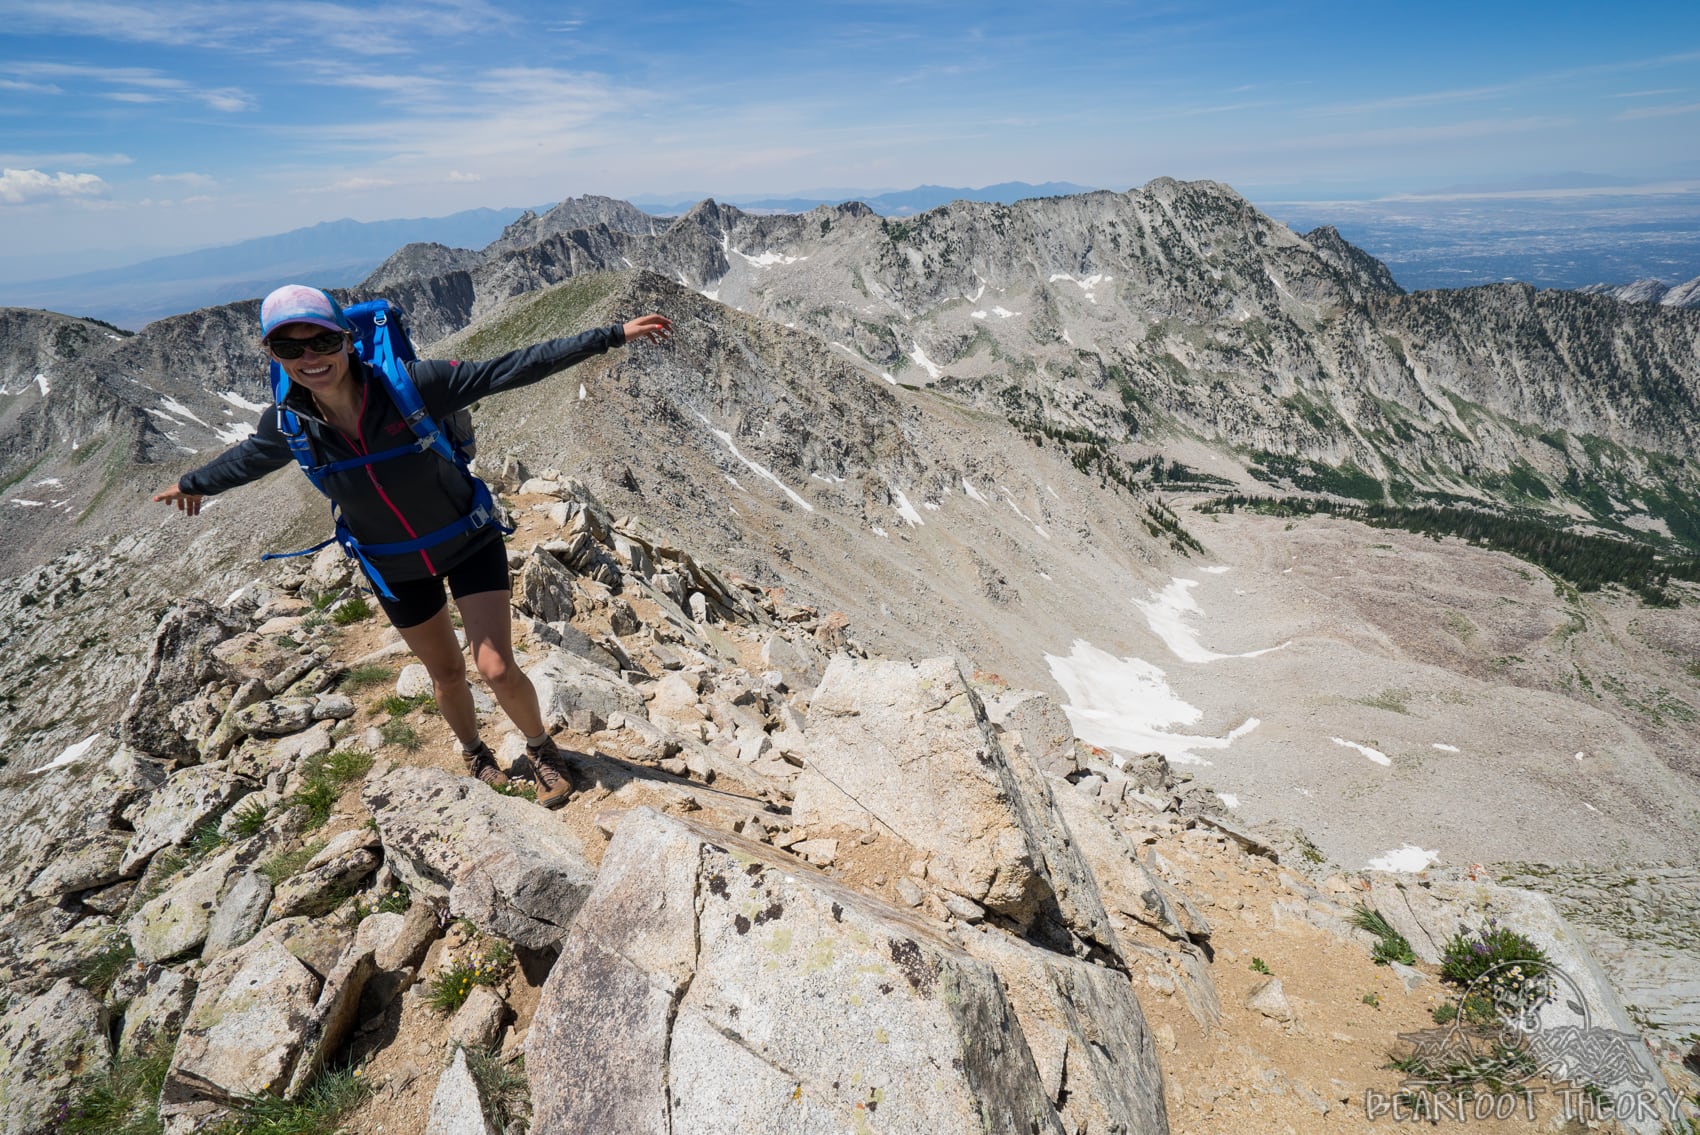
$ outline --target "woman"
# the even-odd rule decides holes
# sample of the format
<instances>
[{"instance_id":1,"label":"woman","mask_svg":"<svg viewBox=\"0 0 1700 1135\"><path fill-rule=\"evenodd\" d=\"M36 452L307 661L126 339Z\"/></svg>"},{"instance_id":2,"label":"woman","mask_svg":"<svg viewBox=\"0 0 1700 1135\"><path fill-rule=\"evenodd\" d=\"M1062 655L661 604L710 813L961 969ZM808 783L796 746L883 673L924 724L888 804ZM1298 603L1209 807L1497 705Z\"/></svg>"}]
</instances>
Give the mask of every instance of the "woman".
<instances>
[{"instance_id":1,"label":"woman","mask_svg":"<svg viewBox=\"0 0 1700 1135\"><path fill-rule=\"evenodd\" d=\"M325 473L322 486L361 545L403 543L454 525L472 510L474 486L458 467L428 449L362 466L357 460L413 441L413 433L384 386L352 350L351 324L336 301L321 289L292 284L273 291L261 305L262 344L291 381L283 405L298 416L320 464L347 462L353 466ZM444 583L455 597L474 662L506 714L525 737L540 804L557 808L571 797L571 784L559 752L546 732L535 689L513 658L506 554L500 530L489 524L407 553L369 557L391 596L377 595L385 613L430 674L439 711L460 742L468 774L494 786L508 781L481 737L463 656L446 605ZM546 342L484 362L422 360L405 364L430 416L438 421L486 396L528 385L590 357L639 338L665 342L673 330L669 318L654 314ZM278 405L265 409L255 434L152 497L197 516L205 496L227 491L295 462L280 426Z\"/></svg>"}]
</instances>

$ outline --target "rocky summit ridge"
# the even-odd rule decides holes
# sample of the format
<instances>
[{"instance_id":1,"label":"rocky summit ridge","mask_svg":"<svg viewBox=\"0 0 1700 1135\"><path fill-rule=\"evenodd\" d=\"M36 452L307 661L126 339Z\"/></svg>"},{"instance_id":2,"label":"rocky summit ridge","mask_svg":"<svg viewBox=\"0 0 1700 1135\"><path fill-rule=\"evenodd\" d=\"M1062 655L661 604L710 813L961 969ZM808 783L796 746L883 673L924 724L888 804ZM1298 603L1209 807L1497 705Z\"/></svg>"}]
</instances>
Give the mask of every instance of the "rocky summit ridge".
<instances>
[{"instance_id":1,"label":"rocky summit ridge","mask_svg":"<svg viewBox=\"0 0 1700 1135\"><path fill-rule=\"evenodd\" d=\"M520 1048L550 1100L535 1129L701 1129L703 1115L796 1114L800 1130L948 1123L949 1098L1064 1130L1130 1129L1321 1130L1362 1117L1397 1032L1428 1028L1444 993L1430 968L1390 984L1349 923L1363 902L1393 918L1431 967L1449 935L1490 913L1516 922L1596 988L1598 1019L1645 1036L1646 1074L1679 1085L1700 979L1693 943L1699 628L1689 585L1671 581L1665 607L1612 587L1592 591L1503 551L1330 517L1219 510L1227 493L1402 504L1462 503L1635 541L1673 559L1692 546L1695 322L1680 308L1510 287L1402 295L1384 268L1328 230L1291 234L1219 185L1161 180L1139 190L1000 206L963 203L897 223L852 205L766 218L707 202L665 227L621 229L616 213L517 223L502 250L403 249L378 279L436 357L478 357L656 309L675 317L675 341L612 354L477 409L486 469L565 471L503 482L526 529L513 545L521 631L594 787L560 821L456 779L441 725L411 703L417 684L362 688L390 645L360 622L333 633L347 583L334 562L254 573L257 555L323 539L323 501L286 474L217 499L195 523L145 502L147 493L240 436L267 399L251 301L159 321L133 337L50 313L7 312L0 419L0 680L8 945L8 1053L64 1054L64 1066L14 1061L42 1108L76 1093L74 1067L144 1050L140 1021L187 1012L166 1096L180 1126L213 1121L253 1091L300 1096L323 1064L357 1054L383 1085L356 1123L424 1128L436 1086L480 1081L487 1103ZM760 983L770 961L865 1025L856 1001L902 995L910 1037L1007 1036L924 1116L814 1078L854 1032L796 1038L800 1011ZM582 988L626 990L642 1054L606 1036L555 1073L539 1070L531 1040L597 1037L598 1021L572 1015ZM575 1069L659 1068L692 1093L678 1111L652 1080L625 1084L652 1111L605 1125ZM511 951L516 962L457 1026L422 1003L436 976ZM217 1025L237 975L276 982L289 1020ZM937 720L939 751L1004 750L1004 765L941 768L897 743ZM589 934L636 893L668 895L655 923ZM1014 741L1041 724L998 719L1005 700L1045 707L1035 775ZM279 1043L238 1073L229 1041L253 1023ZM406 819L434 812L463 837L445 848ZM97 977L126 948L143 960L128 984ZM890 742L865 752L855 723L882 713ZM923 977L975 995L939 1015ZM426 747L406 750L381 693ZM557 848L539 868L504 840ZM414 912L373 910L405 888ZM44 1020L83 1022L48 1041Z\"/></svg>"},{"instance_id":2,"label":"rocky summit ridge","mask_svg":"<svg viewBox=\"0 0 1700 1135\"><path fill-rule=\"evenodd\" d=\"M1386 1057L1450 1001L1436 970L1447 939L1492 917L1513 921L1571 975L1594 1020L1629 1037L1638 1029L1577 934L1546 898L1471 875L1371 876L1319 866L1303 845L1248 832L1201 782L1155 755L1129 764L1076 740L1061 705L944 657L910 662L871 655L844 614L807 608L611 517L581 483L510 462L499 483L519 526L510 555L521 658L571 759L575 798L557 813L530 801L523 751L480 686L474 692L515 784L502 793L463 775L399 636L376 625L334 553L251 582L222 604L180 599L158 619L142 674L115 729L33 770L9 773L0 798L0 969L6 999L0 1082L5 1131L33 1135L98 1115L180 1131L237 1130L280 1114L344 1131L1166 1131L1354 1128L1402 1090ZM1679 1052L1636 1042L1630 1064L1592 1082L1601 1095L1683 1078ZM1413 946L1412 965L1376 966L1357 911L1375 909ZM1548 1084L1530 1096L1534 1115L1560 1121L1564 1097Z\"/></svg>"}]
</instances>

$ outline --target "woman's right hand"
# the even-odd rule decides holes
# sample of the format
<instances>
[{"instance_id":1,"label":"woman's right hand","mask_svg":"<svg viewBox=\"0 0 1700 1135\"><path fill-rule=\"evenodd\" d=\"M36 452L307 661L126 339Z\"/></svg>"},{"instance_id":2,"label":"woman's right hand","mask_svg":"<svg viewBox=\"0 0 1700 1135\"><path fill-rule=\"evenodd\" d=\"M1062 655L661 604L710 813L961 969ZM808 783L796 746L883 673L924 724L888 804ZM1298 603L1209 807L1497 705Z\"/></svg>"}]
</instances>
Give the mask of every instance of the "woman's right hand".
<instances>
[{"instance_id":1,"label":"woman's right hand","mask_svg":"<svg viewBox=\"0 0 1700 1135\"><path fill-rule=\"evenodd\" d=\"M181 490L179 486L173 485L155 494L151 499L155 502L161 502L173 504L189 516L196 516L202 508L203 495L187 493Z\"/></svg>"}]
</instances>

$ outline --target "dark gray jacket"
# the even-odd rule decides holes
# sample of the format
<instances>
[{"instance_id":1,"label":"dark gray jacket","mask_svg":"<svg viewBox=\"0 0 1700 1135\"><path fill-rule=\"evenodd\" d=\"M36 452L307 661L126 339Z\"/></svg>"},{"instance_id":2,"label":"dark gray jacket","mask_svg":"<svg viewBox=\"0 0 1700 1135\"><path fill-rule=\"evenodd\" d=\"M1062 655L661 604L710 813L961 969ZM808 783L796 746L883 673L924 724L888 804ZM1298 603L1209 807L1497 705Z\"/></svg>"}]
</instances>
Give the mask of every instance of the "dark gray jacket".
<instances>
[{"instance_id":1,"label":"dark gray jacket","mask_svg":"<svg viewBox=\"0 0 1700 1135\"><path fill-rule=\"evenodd\" d=\"M360 544L382 544L407 541L449 525L470 513L473 487L454 465L428 450L325 476L325 489ZM590 357L624 344L623 326L616 324L532 346L483 362L424 360L406 364L429 414L438 421L488 395L532 384ZM374 381L367 367L356 362L355 372L365 391L358 436L347 436L321 419L308 392L293 386L285 403L301 417L319 465L377 452L412 442L413 435L380 381ZM210 496L234 488L295 462L277 421L276 405L263 411L254 435L179 480L180 491ZM414 553L372 559L387 583L414 580L449 571L470 553L500 536L494 527L486 527Z\"/></svg>"}]
</instances>

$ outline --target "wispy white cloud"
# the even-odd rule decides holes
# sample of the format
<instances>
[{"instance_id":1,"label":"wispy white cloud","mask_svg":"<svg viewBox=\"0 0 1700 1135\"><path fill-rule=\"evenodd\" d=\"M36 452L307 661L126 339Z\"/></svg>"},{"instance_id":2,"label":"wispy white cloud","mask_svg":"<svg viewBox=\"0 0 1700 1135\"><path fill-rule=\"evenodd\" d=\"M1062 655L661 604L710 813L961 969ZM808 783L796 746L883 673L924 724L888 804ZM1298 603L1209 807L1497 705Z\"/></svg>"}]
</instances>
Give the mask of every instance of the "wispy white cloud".
<instances>
[{"instance_id":1,"label":"wispy white cloud","mask_svg":"<svg viewBox=\"0 0 1700 1135\"><path fill-rule=\"evenodd\" d=\"M1395 110L1429 107L1463 102L1480 101L1505 95L1517 89L1515 84L1498 85L1430 91L1369 101L1313 107L1309 113L1320 115L1343 115L1377 113Z\"/></svg>"},{"instance_id":2,"label":"wispy white cloud","mask_svg":"<svg viewBox=\"0 0 1700 1135\"><path fill-rule=\"evenodd\" d=\"M155 174L148 177L149 182L159 184L177 183L189 187L210 187L217 184L216 179L206 174L195 172L184 172L172 174Z\"/></svg>"},{"instance_id":3,"label":"wispy white cloud","mask_svg":"<svg viewBox=\"0 0 1700 1135\"><path fill-rule=\"evenodd\" d=\"M1613 93L1607 97L1618 99L1660 97L1683 93L1683 88L1666 88L1662 89L1632 91Z\"/></svg>"},{"instance_id":4,"label":"wispy white cloud","mask_svg":"<svg viewBox=\"0 0 1700 1135\"><path fill-rule=\"evenodd\" d=\"M1352 150L1368 147L1461 141L1546 130L1570 125L1570 119L1548 116L1528 116L1518 118L1482 119L1431 125L1392 127L1281 139L1271 144L1279 149L1322 150Z\"/></svg>"},{"instance_id":5,"label":"wispy white cloud","mask_svg":"<svg viewBox=\"0 0 1700 1135\"><path fill-rule=\"evenodd\" d=\"M108 186L97 174L60 172L51 174L35 169L7 169L0 170L0 205L20 205L55 199L96 197L106 192Z\"/></svg>"},{"instance_id":6,"label":"wispy white cloud","mask_svg":"<svg viewBox=\"0 0 1700 1135\"><path fill-rule=\"evenodd\" d=\"M17 80L0 79L0 90L56 95L64 93L63 89L55 85L35 83Z\"/></svg>"},{"instance_id":7,"label":"wispy white cloud","mask_svg":"<svg viewBox=\"0 0 1700 1135\"><path fill-rule=\"evenodd\" d=\"M378 157L462 169L485 162L531 156L533 160L559 154L561 150L613 140L596 129L600 122L643 109L653 98L641 91L617 88L603 76L544 68L500 68L476 75L439 79L414 76L396 82L385 76L324 74L322 82L380 90L383 102L398 113L336 124L318 124L300 129L323 143L355 146Z\"/></svg>"},{"instance_id":8,"label":"wispy white cloud","mask_svg":"<svg viewBox=\"0 0 1700 1135\"><path fill-rule=\"evenodd\" d=\"M0 165L19 167L69 166L98 167L131 165L135 161L130 155L119 153L99 154L83 152L39 153L0 152Z\"/></svg>"},{"instance_id":9,"label":"wispy white cloud","mask_svg":"<svg viewBox=\"0 0 1700 1135\"><path fill-rule=\"evenodd\" d=\"M307 188L301 191L308 194L359 192L392 187L397 183L391 179L366 177L351 177L328 185Z\"/></svg>"},{"instance_id":10,"label":"wispy white cloud","mask_svg":"<svg viewBox=\"0 0 1700 1135\"><path fill-rule=\"evenodd\" d=\"M252 107L252 98L245 92L233 87L206 88L150 68L108 66L29 61L0 63L0 70L22 78L26 81L37 79L79 80L123 89L103 96L111 100L142 104L173 100L195 101L219 111L234 112Z\"/></svg>"},{"instance_id":11,"label":"wispy white cloud","mask_svg":"<svg viewBox=\"0 0 1700 1135\"><path fill-rule=\"evenodd\" d=\"M1674 116L1700 112L1700 102L1637 108L1624 111L1614 116L1617 121L1625 121Z\"/></svg>"},{"instance_id":12,"label":"wispy white cloud","mask_svg":"<svg viewBox=\"0 0 1700 1135\"><path fill-rule=\"evenodd\" d=\"M0 12L11 32L84 36L119 42L214 48L251 54L292 53L298 48L302 28L312 27L316 44L364 56L411 53L425 40L451 40L514 21L503 7L481 0L423 0L367 6L311 0L290 4L259 4L246 0L183 0L168 5L140 0L0 0Z\"/></svg>"}]
</instances>

